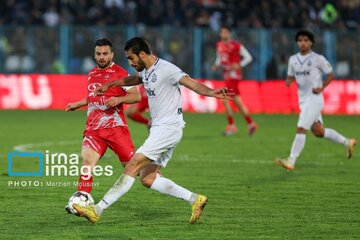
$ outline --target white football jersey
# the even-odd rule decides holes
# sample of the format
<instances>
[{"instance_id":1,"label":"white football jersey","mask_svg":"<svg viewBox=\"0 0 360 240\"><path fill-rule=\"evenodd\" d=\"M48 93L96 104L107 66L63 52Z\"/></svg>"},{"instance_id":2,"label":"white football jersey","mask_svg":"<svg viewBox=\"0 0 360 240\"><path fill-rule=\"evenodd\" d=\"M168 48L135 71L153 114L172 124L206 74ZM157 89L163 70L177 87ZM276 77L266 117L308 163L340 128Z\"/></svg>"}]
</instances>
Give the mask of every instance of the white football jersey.
<instances>
[{"instance_id":1,"label":"white football jersey","mask_svg":"<svg viewBox=\"0 0 360 240\"><path fill-rule=\"evenodd\" d=\"M333 70L331 66L324 56L318 54L314 52L311 52L305 55L301 55L300 53L293 55L289 58L288 69L287 75L295 77L298 87L298 91L299 103L301 104L307 101L318 101L323 102L323 97L322 93L318 94L315 94L311 91L315 88L322 87L322 78L323 74L330 74Z\"/></svg>"},{"instance_id":2,"label":"white football jersey","mask_svg":"<svg viewBox=\"0 0 360 240\"><path fill-rule=\"evenodd\" d=\"M180 84L179 82L182 77L187 76L187 74L170 62L158 58L153 66L138 73L142 80L147 93L152 126L158 126L163 125L167 126L184 127L181 98Z\"/></svg>"}]
</instances>

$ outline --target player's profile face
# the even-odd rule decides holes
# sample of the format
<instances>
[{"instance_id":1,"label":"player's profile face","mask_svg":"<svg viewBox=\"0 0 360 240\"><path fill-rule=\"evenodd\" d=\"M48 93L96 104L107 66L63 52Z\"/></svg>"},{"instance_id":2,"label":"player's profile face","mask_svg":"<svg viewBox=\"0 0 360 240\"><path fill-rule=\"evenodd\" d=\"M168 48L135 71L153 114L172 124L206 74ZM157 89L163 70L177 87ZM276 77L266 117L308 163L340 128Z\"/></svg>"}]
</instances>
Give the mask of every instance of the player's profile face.
<instances>
[{"instance_id":1,"label":"player's profile face","mask_svg":"<svg viewBox=\"0 0 360 240\"><path fill-rule=\"evenodd\" d=\"M136 69L136 71L140 72L144 70L145 66L145 64L143 60L137 55L135 54L130 50L129 51L125 51L125 54L128 61L129 65Z\"/></svg>"},{"instance_id":2,"label":"player's profile face","mask_svg":"<svg viewBox=\"0 0 360 240\"><path fill-rule=\"evenodd\" d=\"M110 47L111 46L96 46L95 49L95 55L94 57L97 64L99 68L105 68L109 66L112 61L113 57L113 53Z\"/></svg>"},{"instance_id":3,"label":"player's profile face","mask_svg":"<svg viewBox=\"0 0 360 240\"><path fill-rule=\"evenodd\" d=\"M299 48L301 52L308 52L310 49L312 45L312 43L310 39L306 36L302 36L300 35L297 40L297 43Z\"/></svg>"}]
</instances>

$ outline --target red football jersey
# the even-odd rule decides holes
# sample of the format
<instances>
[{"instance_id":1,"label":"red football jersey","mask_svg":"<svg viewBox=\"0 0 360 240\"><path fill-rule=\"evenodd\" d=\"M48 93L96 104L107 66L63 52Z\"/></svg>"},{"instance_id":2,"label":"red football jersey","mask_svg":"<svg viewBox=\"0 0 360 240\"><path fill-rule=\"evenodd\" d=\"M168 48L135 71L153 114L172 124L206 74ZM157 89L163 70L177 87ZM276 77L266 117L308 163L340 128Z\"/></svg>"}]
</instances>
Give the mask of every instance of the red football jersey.
<instances>
[{"instance_id":1,"label":"red football jersey","mask_svg":"<svg viewBox=\"0 0 360 240\"><path fill-rule=\"evenodd\" d=\"M233 40L227 42L221 41L217 42L216 47L218 56L220 57L220 64L223 70L223 78L226 79L242 79L242 75L241 68L238 70L232 70L231 67L234 64L239 64L240 66L241 57L240 52L241 48L241 44L240 43Z\"/></svg>"},{"instance_id":2,"label":"red football jersey","mask_svg":"<svg viewBox=\"0 0 360 240\"><path fill-rule=\"evenodd\" d=\"M124 96L128 93L123 88L119 87L114 87L109 89L104 95L100 96L95 95L94 91L97 87L109 82L128 76L128 72L115 63L111 63L111 64L108 68L102 69L95 67L89 71L88 76L88 94L87 98L88 102L88 110L87 114L88 116L86 124L86 130L94 130L117 127L118 126L127 126L126 119L123 112L123 104L110 108L105 105L106 100L111 97Z\"/></svg>"}]
</instances>

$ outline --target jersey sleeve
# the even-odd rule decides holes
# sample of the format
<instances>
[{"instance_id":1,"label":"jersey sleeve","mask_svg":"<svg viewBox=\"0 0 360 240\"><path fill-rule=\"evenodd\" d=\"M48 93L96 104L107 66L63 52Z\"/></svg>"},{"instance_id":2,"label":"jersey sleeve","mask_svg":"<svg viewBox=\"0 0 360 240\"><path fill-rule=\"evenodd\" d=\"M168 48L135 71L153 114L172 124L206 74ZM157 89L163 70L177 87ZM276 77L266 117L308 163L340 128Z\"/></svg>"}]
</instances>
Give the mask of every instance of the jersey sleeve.
<instances>
[{"instance_id":1,"label":"jersey sleeve","mask_svg":"<svg viewBox=\"0 0 360 240\"><path fill-rule=\"evenodd\" d=\"M291 58L289 58L288 65L287 75L292 77L296 74L294 74L294 70L292 64L291 65L291 61L292 63Z\"/></svg>"},{"instance_id":2,"label":"jersey sleeve","mask_svg":"<svg viewBox=\"0 0 360 240\"><path fill-rule=\"evenodd\" d=\"M320 55L319 60L319 66L320 68L323 73L328 74L334 71L333 70L333 69L331 65L326 59L324 56Z\"/></svg>"},{"instance_id":3,"label":"jersey sleeve","mask_svg":"<svg viewBox=\"0 0 360 240\"><path fill-rule=\"evenodd\" d=\"M240 63L241 67L245 67L247 65L252 61L252 57L250 53L245 47L244 45L240 45L240 48L239 53L241 57L242 55L242 59Z\"/></svg>"},{"instance_id":4,"label":"jersey sleeve","mask_svg":"<svg viewBox=\"0 0 360 240\"><path fill-rule=\"evenodd\" d=\"M179 83L180 79L185 76L188 76L188 74L181 70L181 69L174 65L169 65L168 71L171 84L174 85L180 84Z\"/></svg>"}]
</instances>

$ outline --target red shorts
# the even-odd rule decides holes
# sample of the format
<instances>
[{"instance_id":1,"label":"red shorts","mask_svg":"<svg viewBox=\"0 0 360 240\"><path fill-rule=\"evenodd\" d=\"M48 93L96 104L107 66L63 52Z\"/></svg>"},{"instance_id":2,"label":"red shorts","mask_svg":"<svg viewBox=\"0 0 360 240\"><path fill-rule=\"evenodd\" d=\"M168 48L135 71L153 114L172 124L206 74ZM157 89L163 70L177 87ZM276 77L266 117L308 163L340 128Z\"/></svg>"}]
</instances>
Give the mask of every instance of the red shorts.
<instances>
[{"instance_id":1,"label":"red shorts","mask_svg":"<svg viewBox=\"0 0 360 240\"><path fill-rule=\"evenodd\" d=\"M240 95L240 92L238 86L239 80L233 79L225 79L225 85L228 89L228 91L235 94L236 95Z\"/></svg>"},{"instance_id":2,"label":"red shorts","mask_svg":"<svg viewBox=\"0 0 360 240\"><path fill-rule=\"evenodd\" d=\"M143 112L147 109L149 108L148 102L148 98L146 97L144 97L142 96L141 100L138 104L137 102L137 107L139 112Z\"/></svg>"},{"instance_id":3,"label":"red shorts","mask_svg":"<svg viewBox=\"0 0 360 240\"><path fill-rule=\"evenodd\" d=\"M127 162L131 159L135 152L135 149L133 145L130 133L128 127L124 126L120 126L118 127L105 129L95 130L85 130L84 135L82 147L87 147L95 151L102 157L106 151L107 147L111 148L118 157L121 162Z\"/></svg>"}]
</instances>

